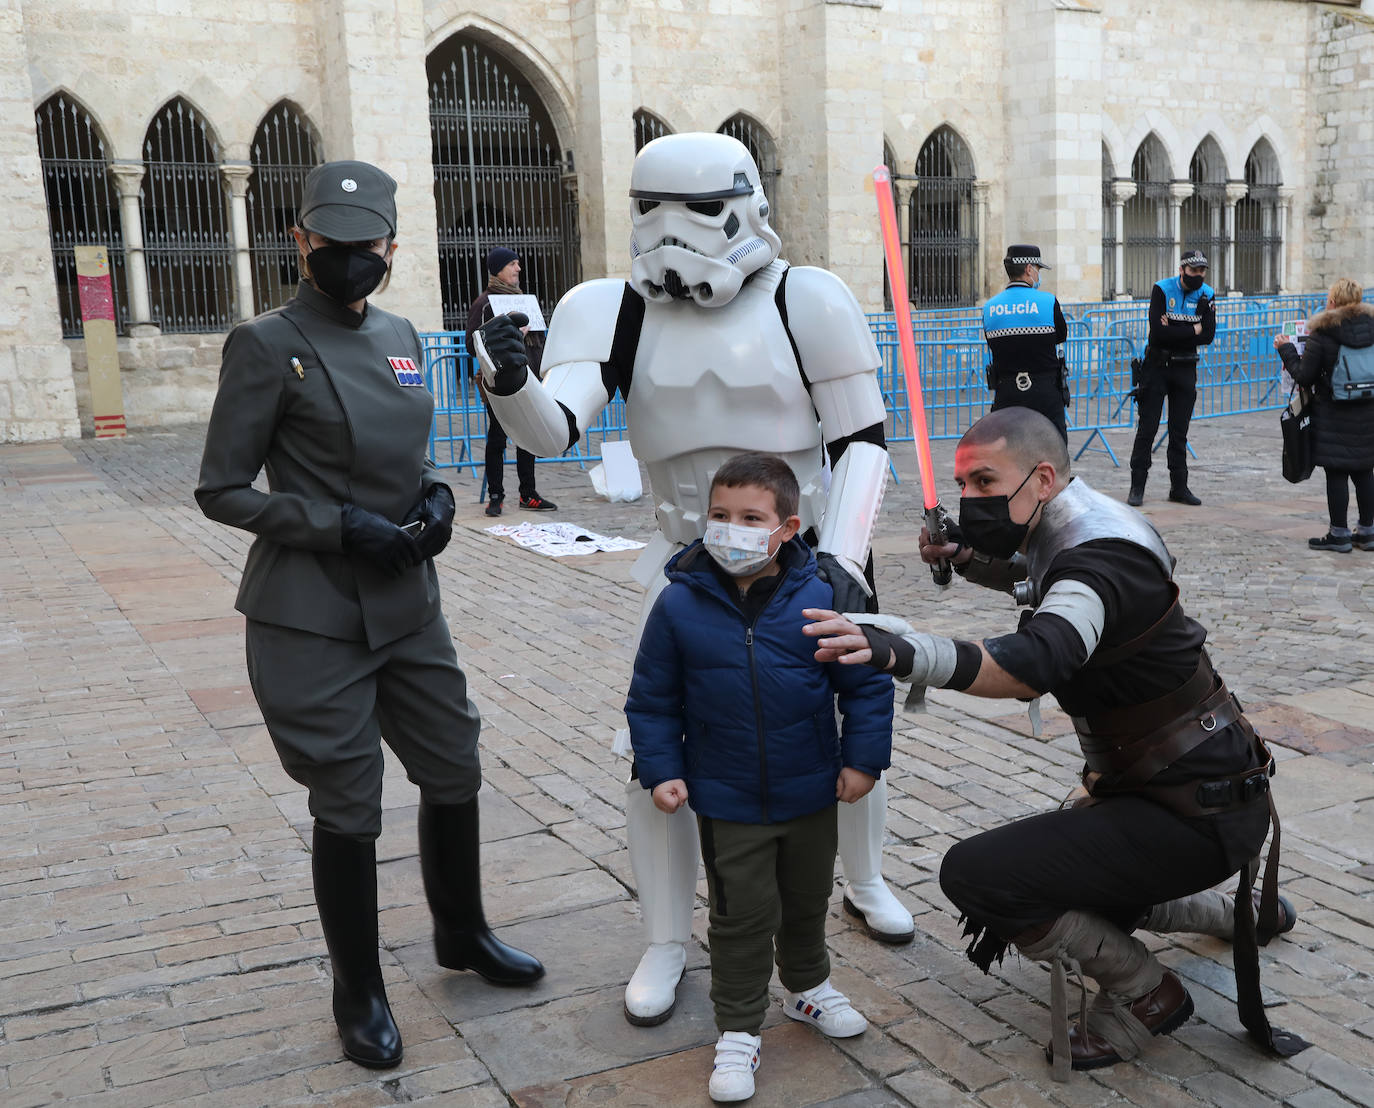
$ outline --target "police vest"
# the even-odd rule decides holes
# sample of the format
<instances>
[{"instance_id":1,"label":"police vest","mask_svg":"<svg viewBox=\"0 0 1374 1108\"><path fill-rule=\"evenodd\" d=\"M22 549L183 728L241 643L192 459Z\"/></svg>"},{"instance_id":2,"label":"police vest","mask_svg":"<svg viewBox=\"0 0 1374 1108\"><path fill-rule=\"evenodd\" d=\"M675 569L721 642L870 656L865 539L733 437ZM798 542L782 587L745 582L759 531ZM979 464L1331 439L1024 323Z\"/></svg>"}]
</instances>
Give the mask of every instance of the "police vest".
<instances>
[{"instance_id":1,"label":"police vest","mask_svg":"<svg viewBox=\"0 0 1374 1108\"><path fill-rule=\"evenodd\" d=\"M1214 298L1214 290L1205 282L1197 289L1190 291L1183 288L1180 276L1176 275L1157 282L1158 287L1164 292L1167 319L1171 323L1195 324L1203 321L1198 307L1202 300Z\"/></svg>"},{"instance_id":2,"label":"police vest","mask_svg":"<svg viewBox=\"0 0 1374 1108\"><path fill-rule=\"evenodd\" d=\"M994 365L1000 370L1039 372L1053 372L1058 370L1055 315L1056 298L1051 293L1016 283L986 302L983 311L984 334L992 353Z\"/></svg>"}]
</instances>

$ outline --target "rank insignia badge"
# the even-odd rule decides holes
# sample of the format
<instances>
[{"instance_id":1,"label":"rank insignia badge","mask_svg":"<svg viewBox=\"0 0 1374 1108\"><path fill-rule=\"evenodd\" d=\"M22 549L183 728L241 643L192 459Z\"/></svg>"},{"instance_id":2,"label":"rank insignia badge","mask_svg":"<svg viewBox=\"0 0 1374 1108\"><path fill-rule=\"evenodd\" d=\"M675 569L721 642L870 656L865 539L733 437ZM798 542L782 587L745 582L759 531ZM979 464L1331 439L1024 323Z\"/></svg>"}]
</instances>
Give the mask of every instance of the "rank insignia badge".
<instances>
[{"instance_id":1,"label":"rank insignia badge","mask_svg":"<svg viewBox=\"0 0 1374 1108\"><path fill-rule=\"evenodd\" d=\"M392 369L399 384L404 386L423 387L424 383L423 375L413 359L408 357L388 357L387 361Z\"/></svg>"}]
</instances>

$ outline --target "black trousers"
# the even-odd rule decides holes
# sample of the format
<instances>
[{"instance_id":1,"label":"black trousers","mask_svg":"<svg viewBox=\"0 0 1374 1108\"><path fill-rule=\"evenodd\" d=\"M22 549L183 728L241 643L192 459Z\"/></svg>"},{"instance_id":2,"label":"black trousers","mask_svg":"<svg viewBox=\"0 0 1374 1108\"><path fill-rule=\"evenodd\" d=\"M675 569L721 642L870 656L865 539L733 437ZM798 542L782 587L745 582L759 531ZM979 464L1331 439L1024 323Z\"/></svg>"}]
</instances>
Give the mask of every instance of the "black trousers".
<instances>
[{"instance_id":1,"label":"black trousers","mask_svg":"<svg viewBox=\"0 0 1374 1108\"><path fill-rule=\"evenodd\" d=\"M1067 430L1064 403L1056 374L1038 373L1030 376L1030 388L1025 391L1018 390L1015 383L1016 373L999 375L991 411L1014 407L1025 407L1040 412L1053 423L1067 442Z\"/></svg>"},{"instance_id":2,"label":"black trousers","mask_svg":"<svg viewBox=\"0 0 1374 1108\"><path fill-rule=\"evenodd\" d=\"M1151 453L1166 398L1168 403L1168 438L1166 457L1172 485L1176 487L1186 484L1188 475L1187 452L1187 437L1196 397L1196 364L1192 362L1171 363L1161 359L1142 373L1137 395L1138 425L1130 462L1133 480L1138 477L1142 482L1151 465Z\"/></svg>"},{"instance_id":3,"label":"black trousers","mask_svg":"<svg viewBox=\"0 0 1374 1108\"><path fill-rule=\"evenodd\" d=\"M503 472L508 436L487 403L488 427L485 448L485 473L489 500L504 497L504 476ZM535 470L535 456L529 452L516 447L516 467L520 497L527 499L536 495Z\"/></svg>"},{"instance_id":4,"label":"black trousers","mask_svg":"<svg viewBox=\"0 0 1374 1108\"><path fill-rule=\"evenodd\" d=\"M1350 471L1324 467L1329 515L1332 528L1346 528L1348 520L1349 496L1349 484L1355 487L1359 525L1366 528L1374 524L1374 470Z\"/></svg>"},{"instance_id":5,"label":"black trousers","mask_svg":"<svg viewBox=\"0 0 1374 1108\"><path fill-rule=\"evenodd\" d=\"M1018 935L1074 909L1097 913L1129 931L1151 905L1205 890L1233 875L1262 848L1269 820L1266 802L1205 819L1184 819L1152 801L1125 795L1095 804L1032 816L963 840L947 850L938 875L943 892L966 919L967 931L976 938L969 955L985 969Z\"/></svg>"}]
</instances>

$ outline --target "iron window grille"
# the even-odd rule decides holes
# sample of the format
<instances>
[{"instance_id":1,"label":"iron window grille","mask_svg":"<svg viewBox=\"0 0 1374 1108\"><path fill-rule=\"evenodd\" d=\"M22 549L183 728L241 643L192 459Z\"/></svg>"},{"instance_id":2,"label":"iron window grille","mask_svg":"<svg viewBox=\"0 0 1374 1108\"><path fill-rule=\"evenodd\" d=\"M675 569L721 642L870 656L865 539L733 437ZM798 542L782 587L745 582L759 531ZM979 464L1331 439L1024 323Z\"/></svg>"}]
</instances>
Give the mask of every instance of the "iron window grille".
<instances>
[{"instance_id":1,"label":"iron window grille","mask_svg":"<svg viewBox=\"0 0 1374 1108\"><path fill-rule=\"evenodd\" d=\"M909 254L908 275L910 301L920 307L959 307L973 304L977 298L977 256L979 242L974 193L975 177L967 144L947 125L937 128L923 143L916 160L913 184L908 201Z\"/></svg>"},{"instance_id":2,"label":"iron window grille","mask_svg":"<svg viewBox=\"0 0 1374 1108\"><path fill-rule=\"evenodd\" d=\"M55 282L63 337L81 337L83 330L74 248L80 245L106 246L118 334L127 334L130 322L119 198L109 174L106 144L89 112L67 96L60 94L50 97L34 112L46 204L48 213Z\"/></svg>"},{"instance_id":3,"label":"iron window grille","mask_svg":"<svg viewBox=\"0 0 1374 1108\"><path fill-rule=\"evenodd\" d=\"M488 287L483 259L492 248L505 245L520 256L522 290L538 297L547 316L563 293L580 279L580 246L577 227L577 195L570 162L566 173L551 118L536 91L516 74L508 61L461 33L441 44L427 59L433 166L444 326L451 330L464 329L470 303Z\"/></svg>"},{"instance_id":4,"label":"iron window grille","mask_svg":"<svg viewBox=\"0 0 1374 1108\"><path fill-rule=\"evenodd\" d=\"M1116 285L1116 217L1113 193L1114 167L1105 143L1102 148L1102 300L1108 301L1114 298Z\"/></svg>"},{"instance_id":5,"label":"iron window grille","mask_svg":"<svg viewBox=\"0 0 1374 1108\"><path fill-rule=\"evenodd\" d=\"M1275 294L1280 290L1280 259L1283 246L1280 217L1280 192L1281 178L1276 156L1268 142L1262 138L1252 149L1247 158L1245 169L1246 196L1237 202L1235 215L1236 231L1235 281L1237 289L1247 294Z\"/></svg>"},{"instance_id":6,"label":"iron window grille","mask_svg":"<svg viewBox=\"0 0 1374 1108\"><path fill-rule=\"evenodd\" d=\"M305 177L321 160L320 149L314 128L298 109L284 101L273 107L263 118L256 131L251 148L252 173L249 179L246 200L255 309L262 313L287 302L299 281L299 251L290 233L301 201Z\"/></svg>"},{"instance_id":7,"label":"iron window grille","mask_svg":"<svg viewBox=\"0 0 1374 1108\"><path fill-rule=\"evenodd\" d=\"M1133 298L1148 297L1153 286L1157 281L1172 274L1177 268L1174 258L1175 248L1170 209L1171 169L1162 144L1152 132L1141 143L1132 160L1131 178L1136 184L1136 193L1123 205L1124 282L1126 295Z\"/></svg>"},{"instance_id":8,"label":"iron window grille","mask_svg":"<svg viewBox=\"0 0 1374 1108\"><path fill-rule=\"evenodd\" d=\"M152 321L167 333L202 333L228 330L234 322L233 244L229 230L225 188L219 168L219 147L202 117L179 96L158 112L147 131L144 144L145 174L141 198Z\"/></svg>"},{"instance_id":9,"label":"iron window grille","mask_svg":"<svg viewBox=\"0 0 1374 1108\"><path fill-rule=\"evenodd\" d=\"M633 114L634 146L636 155L649 142L669 134L673 133L670 127L659 117L646 109L640 108Z\"/></svg>"},{"instance_id":10,"label":"iron window grille","mask_svg":"<svg viewBox=\"0 0 1374 1108\"><path fill-rule=\"evenodd\" d=\"M1224 158L1215 141L1209 136L1199 145L1190 162L1189 177L1193 191L1182 203L1180 213L1180 248L1185 251L1194 248L1200 249L1209 260L1208 281L1217 292L1225 293L1226 254L1230 247L1225 225L1226 193L1226 168Z\"/></svg>"}]
</instances>

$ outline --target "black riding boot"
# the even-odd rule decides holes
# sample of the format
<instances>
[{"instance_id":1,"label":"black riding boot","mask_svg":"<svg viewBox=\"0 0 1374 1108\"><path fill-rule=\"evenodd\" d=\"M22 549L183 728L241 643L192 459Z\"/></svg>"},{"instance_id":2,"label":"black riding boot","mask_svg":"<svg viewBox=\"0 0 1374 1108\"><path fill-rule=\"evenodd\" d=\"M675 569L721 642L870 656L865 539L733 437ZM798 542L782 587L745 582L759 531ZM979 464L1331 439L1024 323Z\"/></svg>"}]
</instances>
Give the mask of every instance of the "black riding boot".
<instances>
[{"instance_id":1,"label":"black riding boot","mask_svg":"<svg viewBox=\"0 0 1374 1108\"><path fill-rule=\"evenodd\" d=\"M459 805L439 805L420 800L418 823L421 866L425 890L435 923L435 944L437 964L452 970L473 970L492 983L504 985L530 984L544 975L544 966L531 955L500 942L486 925L481 898L478 800L474 799Z\"/></svg>"},{"instance_id":2,"label":"black riding boot","mask_svg":"<svg viewBox=\"0 0 1374 1108\"><path fill-rule=\"evenodd\" d=\"M314 829L312 862L316 902L330 957L334 982L333 1011L345 1054L350 1060L370 1068L391 1068L401 1062L403 1050L400 1034L389 1007L379 963L377 881L375 844L339 836L316 825Z\"/></svg>"}]
</instances>

